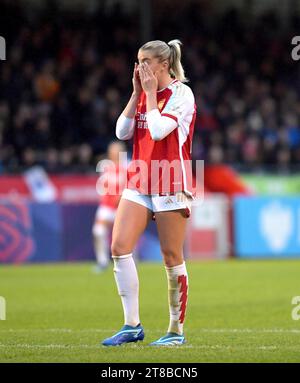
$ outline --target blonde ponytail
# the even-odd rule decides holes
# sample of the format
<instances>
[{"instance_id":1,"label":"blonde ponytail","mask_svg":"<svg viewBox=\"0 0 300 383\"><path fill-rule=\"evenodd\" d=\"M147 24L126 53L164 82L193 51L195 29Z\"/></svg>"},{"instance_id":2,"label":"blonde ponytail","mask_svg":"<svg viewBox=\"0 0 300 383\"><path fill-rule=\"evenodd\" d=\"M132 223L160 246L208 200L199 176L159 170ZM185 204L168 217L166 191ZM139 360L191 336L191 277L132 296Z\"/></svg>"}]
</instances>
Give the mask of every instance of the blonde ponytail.
<instances>
[{"instance_id":1,"label":"blonde ponytail","mask_svg":"<svg viewBox=\"0 0 300 383\"><path fill-rule=\"evenodd\" d=\"M155 57L159 58L160 61L167 60L169 63L169 72L172 78L176 78L178 80L182 82L186 82L189 80L185 76L184 70L181 63L181 46L182 44L180 40L176 39L170 41L167 43L163 41L159 40L150 41L144 44L139 50L148 50L152 52Z\"/></svg>"},{"instance_id":2,"label":"blonde ponytail","mask_svg":"<svg viewBox=\"0 0 300 383\"><path fill-rule=\"evenodd\" d=\"M169 59L170 67L170 73L172 77L182 82L186 82L189 80L185 77L185 73L181 63L181 46L182 44L180 40L176 39L175 39L168 42L168 45L170 49L170 55Z\"/></svg>"}]
</instances>

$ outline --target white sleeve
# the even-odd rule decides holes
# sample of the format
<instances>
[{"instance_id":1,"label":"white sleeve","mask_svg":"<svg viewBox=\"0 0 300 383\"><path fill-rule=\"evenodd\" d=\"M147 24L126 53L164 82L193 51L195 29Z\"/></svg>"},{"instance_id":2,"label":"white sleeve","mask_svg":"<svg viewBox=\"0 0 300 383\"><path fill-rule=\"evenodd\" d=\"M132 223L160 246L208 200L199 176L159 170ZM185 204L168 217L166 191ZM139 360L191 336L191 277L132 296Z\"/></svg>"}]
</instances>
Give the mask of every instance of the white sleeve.
<instances>
[{"instance_id":1,"label":"white sleeve","mask_svg":"<svg viewBox=\"0 0 300 383\"><path fill-rule=\"evenodd\" d=\"M134 127L135 123L134 118L129 118L127 117L122 113L119 117L116 124L116 135L118 139L123 140L127 140L131 138L132 138L134 131Z\"/></svg>"},{"instance_id":2,"label":"white sleeve","mask_svg":"<svg viewBox=\"0 0 300 383\"><path fill-rule=\"evenodd\" d=\"M154 141L159 141L163 139L168 135L177 127L177 123L175 120L168 117L165 117L161 115L158 109L154 109L149 112L147 112L147 121L148 127L151 137Z\"/></svg>"},{"instance_id":3,"label":"white sleeve","mask_svg":"<svg viewBox=\"0 0 300 383\"><path fill-rule=\"evenodd\" d=\"M184 124L185 120L190 121L191 117L194 113L195 109L195 101L193 93L189 87L185 85L181 85L180 87L176 88L174 92L171 96L161 113L161 116L169 117L171 119L175 120L179 125Z\"/></svg>"}]
</instances>

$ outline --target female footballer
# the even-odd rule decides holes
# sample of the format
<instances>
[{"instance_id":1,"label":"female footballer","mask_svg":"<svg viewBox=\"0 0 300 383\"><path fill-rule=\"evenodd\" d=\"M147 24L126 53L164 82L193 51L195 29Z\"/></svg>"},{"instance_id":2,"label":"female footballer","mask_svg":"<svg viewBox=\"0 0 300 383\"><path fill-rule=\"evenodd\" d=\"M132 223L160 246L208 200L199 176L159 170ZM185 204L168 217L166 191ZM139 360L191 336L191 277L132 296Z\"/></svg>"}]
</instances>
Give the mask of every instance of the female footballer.
<instances>
[{"instance_id":1,"label":"female footballer","mask_svg":"<svg viewBox=\"0 0 300 383\"><path fill-rule=\"evenodd\" d=\"M112 226L114 221L117 208L123 187L125 185L126 173L126 169L119 162L119 153L124 152L126 148L123 142L119 141L111 141L107 148L107 158L103 161L108 160L112 162L112 166L105 168L104 180L109 180L110 183L118 193L114 195L106 193L101 195L100 203L96 213L92 231L94 243L94 248L97 264L95 268L93 268L94 272L99 273L107 269L110 263L110 256L109 239Z\"/></svg>"},{"instance_id":2,"label":"female footballer","mask_svg":"<svg viewBox=\"0 0 300 383\"><path fill-rule=\"evenodd\" d=\"M138 50L138 61L135 65L133 73L133 92L127 105L117 120L116 135L121 141L133 138L133 154L127 175L127 186L123 191L117 211L113 229L111 249L114 265L114 274L124 313L124 325L120 331L101 343L106 346L114 346L143 340L145 335L139 316L139 283L137 271L132 255L135 245L151 219L155 219L168 282L168 296L170 320L166 335L150 344L155 346L166 345L180 345L186 342L183 330L187 304L188 290L188 275L183 255L183 248L187 218L190 213L193 196L191 183L186 163L190 158L196 110L194 96L190 88L185 84L187 80L181 63L181 41L173 40L168 43L158 40L147 42ZM180 169L178 178L178 168L166 175L165 169L157 169L159 160L166 164L175 163Z\"/></svg>"}]
</instances>

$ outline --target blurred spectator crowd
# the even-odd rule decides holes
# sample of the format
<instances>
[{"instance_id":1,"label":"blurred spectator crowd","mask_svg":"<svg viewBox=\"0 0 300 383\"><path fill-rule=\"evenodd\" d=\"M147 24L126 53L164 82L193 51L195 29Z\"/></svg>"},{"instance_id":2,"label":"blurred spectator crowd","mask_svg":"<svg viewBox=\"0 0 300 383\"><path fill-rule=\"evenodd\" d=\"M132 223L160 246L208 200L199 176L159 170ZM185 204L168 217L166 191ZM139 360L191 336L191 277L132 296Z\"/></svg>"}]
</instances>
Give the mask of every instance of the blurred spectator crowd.
<instances>
[{"instance_id":1,"label":"blurred spectator crowd","mask_svg":"<svg viewBox=\"0 0 300 383\"><path fill-rule=\"evenodd\" d=\"M36 164L43 165L48 172L95 171L96 162L105 154L108 143L115 138L115 121L125 106L132 88L132 71L138 48L144 41L140 40L140 26L138 13L126 14L119 5L106 12L101 9L89 15L75 12L64 12L49 8L35 18L28 17L21 8L8 2L0 17L0 34L6 38L7 48L7 61L0 62L0 172L11 173L19 172ZM193 147L193 157L212 163L227 163L245 171L272 171L289 172L299 169L300 159L300 81L299 64L291 59L291 37L298 33L300 22L295 16L283 30L276 16L270 12L254 20L248 20L233 10L217 17L209 17L209 9L194 4L180 9L180 15L168 6L155 8L153 16L153 39L171 40L179 37L183 43L183 64L195 95L198 110Z\"/></svg>"}]
</instances>

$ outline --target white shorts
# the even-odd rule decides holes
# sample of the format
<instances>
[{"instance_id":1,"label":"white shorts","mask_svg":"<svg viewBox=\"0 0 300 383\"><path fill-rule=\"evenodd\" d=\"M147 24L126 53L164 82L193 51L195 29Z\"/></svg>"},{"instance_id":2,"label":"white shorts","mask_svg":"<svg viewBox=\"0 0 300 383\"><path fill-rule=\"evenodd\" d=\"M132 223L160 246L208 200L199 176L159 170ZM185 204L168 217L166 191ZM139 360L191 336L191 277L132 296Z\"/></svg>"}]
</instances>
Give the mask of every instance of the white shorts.
<instances>
[{"instance_id":1,"label":"white shorts","mask_svg":"<svg viewBox=\"0 0 300 383\"><path fill-rule=\"evenodd\" d=\"M190 217L192 203L192 199L183 192L178 192L174 195L149 195L141 194L139 191L131 189L124 189L121 198L123 198L137 203L144 206L153 212L169 211L181 209L184 209L186 217Z\"/></svg>"}]
</instances>

